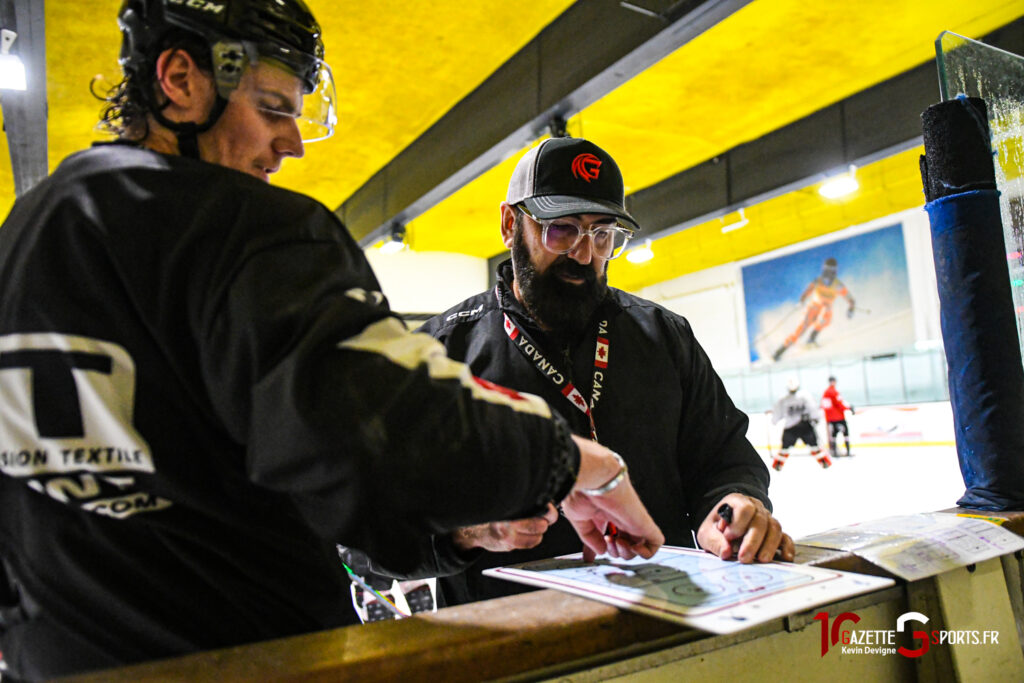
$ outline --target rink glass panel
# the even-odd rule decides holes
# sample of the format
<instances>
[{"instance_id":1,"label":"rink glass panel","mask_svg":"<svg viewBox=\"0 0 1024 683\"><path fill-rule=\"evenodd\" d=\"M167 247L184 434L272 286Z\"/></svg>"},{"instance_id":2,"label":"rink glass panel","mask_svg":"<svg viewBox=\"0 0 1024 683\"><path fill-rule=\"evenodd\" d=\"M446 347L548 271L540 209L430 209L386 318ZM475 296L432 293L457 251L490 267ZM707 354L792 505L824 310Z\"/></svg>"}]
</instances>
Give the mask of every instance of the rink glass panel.
<instances>
[{"instance_id":1,"label":"rink glass panel","mask_svg":"<svg viewBox=\"0 0 1024 683\"><path fill-rule=\"evenodd\" d=\"M907 404L949 400L945 356L941 347L923 349L910 348L880 355L849 359L835 359L815 364L761 367L723 373L722 379L729 394L738 407L748 413L762 412L770 409L772 405L786 390L786 383L790 377L797 377L803 389L815 398L820 398L828 384L828 376L836 376L838 389L847 403L856 406Z\"/></svg>"}]
</instances>

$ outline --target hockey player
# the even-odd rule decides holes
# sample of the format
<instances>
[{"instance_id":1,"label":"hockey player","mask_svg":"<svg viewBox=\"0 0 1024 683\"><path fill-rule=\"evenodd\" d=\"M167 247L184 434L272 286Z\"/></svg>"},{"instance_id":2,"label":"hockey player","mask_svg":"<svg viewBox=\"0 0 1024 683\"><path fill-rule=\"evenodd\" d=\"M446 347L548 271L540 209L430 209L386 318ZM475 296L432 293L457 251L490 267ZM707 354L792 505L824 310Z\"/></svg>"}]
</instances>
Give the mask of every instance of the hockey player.
<instances>
[{"instance_id":1,"label":"hockey player","mask_svg":"<svg viewBox=\"0 0 1024 683\"><path fill-rule=\"evenodd\" d=\"M779 453L773 456L772 468L780 472L788 457L790 449L801 439L811 450L811 454L824 469L833 465L828 453L823 453L818 445L817 435L814 427L820 418L820 410L805 391L801 391L798 379L794 377L787 381L787 393L778 399L772 409L772 424L784 420L784 430L782 436L782 444Z\"/></svg>"},{"instance_id":2,"label":"hockey player","mask_svg":"<svg viewBox=\"0 0 1024 683\"><path fill-rule=\"evenodd\" d=\"M807 339L808 345L815 345L818 334L832 322L832 306L837 296L842 296L848 301L847 317L853 317L855 304L845 285L837 277L837 260L830 257L825 260L821 275L813 280L802 293L799 300L801 305L810 298L803 318L797 328L786 339L773 355L773 359L778 361L786 350L797 341L810 326L814 327Z\"/></svg>"},{"instance_id":3,"label":"hockey player","mask_svg":"<svg viewBox=\"0 0 1024 683\"><path fill-rule=\"evenodd\" d=\"M125 0L119 13L125 78L110 97L107 121L119 125L120 141L76 153L18 199L0 231L0 645L3 682L49 680L71 674L338 627L358 621L347 604L349 579L337 558L337 543L356 548L402 572L439 573L429 536L476 524L543 514L555 502L590 550L618 557L652 556L664 538L638 499L623 458L590 439L581 439L540 399L476 379L431 337L410 333L392 312L362 251L333 212L310 198L267 183L285 158L302 156L304 143L330 133L335 105L318 24L302 0ZM612 521L618 532L613 539L601 533Z\"/></svg>"},{"instance_id":4,"label":"hockey player","mask_svg":"<svg viewBox=\"0 0 1024 683\"><path fill-rule=\"evenodd\" d=\"M837 435L842 434L845 447L845 457L851 457L850 448L849 429L845 418L845 411L855 412L852 406L846 404L836 387L837 379L831 375L828 379L829 385L823 393L822 406L827 424L830 453L832 457L841 457L837 450Z\"/></svg>"}]
</instances>

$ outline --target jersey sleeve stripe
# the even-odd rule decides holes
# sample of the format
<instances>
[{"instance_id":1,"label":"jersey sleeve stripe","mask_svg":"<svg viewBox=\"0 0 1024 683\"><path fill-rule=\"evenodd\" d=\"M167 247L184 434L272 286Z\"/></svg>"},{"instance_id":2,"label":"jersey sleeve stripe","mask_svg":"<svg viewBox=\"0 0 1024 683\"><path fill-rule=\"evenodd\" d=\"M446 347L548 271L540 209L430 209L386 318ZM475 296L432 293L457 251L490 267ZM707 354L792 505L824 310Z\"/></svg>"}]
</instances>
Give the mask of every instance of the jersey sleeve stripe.
<instances>
[{"instance_id":1,"label":"jersey sleeve stripe","mask_svg":"<svg viewBox=\"0 0 1024 683\"><path fill-rule=\"evenodd\" d=\"M338 344L339 348L376 353L384 356L394 363L411 370L425 363L430 377L437 380L457 380L463 388L468 390L474 399L507 406L516 411L546 417L551 417L550 409L544 400L531 394L493 389L476 381L466 365L448 358L444 346L431 336L420 333L410 333L397 318L387 317L371 324L359 334Z\"/></svg>"}]
</instances>

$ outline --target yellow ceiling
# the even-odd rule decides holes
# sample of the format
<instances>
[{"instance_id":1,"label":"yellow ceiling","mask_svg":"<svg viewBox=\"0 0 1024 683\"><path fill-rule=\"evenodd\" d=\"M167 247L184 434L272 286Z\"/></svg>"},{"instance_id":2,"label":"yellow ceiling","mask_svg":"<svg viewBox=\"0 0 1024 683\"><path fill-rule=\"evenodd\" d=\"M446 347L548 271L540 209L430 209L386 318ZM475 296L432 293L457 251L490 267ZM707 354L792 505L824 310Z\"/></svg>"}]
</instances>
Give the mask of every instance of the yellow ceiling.
<instances>
[{"instance_id":1,"label":"yellow ceiling","mask_svg":"<svg viewBox=\"0 0 1024 683\"><path fill-rule=\"evenodd\" d=\"M655 259L636 265L621 257L609 266L609 284L630 291L678 276L746 258L924 204L918 162L924 147L916 147L856 170L860 190L841 200L825 200L817 192L819 183L773 198L744 210L749 223L743 228L722 233L722 227L738 219L737 213L702 223L652 242Z\"/></svg>"},{"instance_id":2,"label":"yellow ceiling","mask_svg":"<svg viewBox=\"0 0 1024 683\"><path fill-rule=\"evenodd\" d=\"M629 191L639 190L740 144L752 140L934 57L933 39L945 29L976 38L1024 14L1021 0L980 0L969 4L958 0L901 1L862 0L846 6L857 10L840 12L835 3L811 3L795 0L756 0L570 120L569 133L589 137L610 152L620 164ZM802 192L770 207L787 207L778 215L763 206L746 212L752 223L747 229L721 235L720 226L692 229L654 243L658 258L641 266L616 262L611 277L615 285L631 289L685 272L716 265L847 226L849 222L826 221L809 226L788 220L788 214L839 216L843 214L812 192ZM412 249L458 251L489 257L504 250L497 228L498 204L504 196L508 177L522 152L477 179L407 226ZM884 164L894 196L888 197L886 188L870 188L871 175L861 174L862 190L857 209L848 211L858 222L922 203L917 166L903 155ZM739 241L764 247L736 249Z\"/></svg>"},{"instance_id":3,"label":"yellow ceiling","mask_svg":"<svg viewBox=\"0 0 1024 683\"><path fill-rule=\"evenodd\" d=\"M588 136L614 155L620 163L630 191L641 189L744 142L749 141L933 57L932 40L944 29L976 38L1024 14L1022 0L859 0L854 3L810 3L793 0L757 0L571 119L569 133ZM289 160L273 182L312 195L333 209L573 3L566 0L435 2L306 0L323 26L328 60L334 71L340 103L339 125L334 138L308 146L304 161ZM860 170L861 197L840 206L822 204L815 193L805 190L748 209L749 227L723 235L719 225L698 226L654 243L658 258L642 266L618 262L612 270L613 283L632 289L684 272L741 258L920 203L915 154L909 152ZM89 94L89 81L97 74L116 82L118 34L115 19L120 0L68 0L46 2L49 162L52 169L64 156L102 137L94 127L100 103ZM410 223L408 233L412 249L452 251L487 257L503 251L497 229L497 207L520 152ZM14 198L5 136L0 136L0 211L6 212Z\"/></svg>"},{"instance_id":4,"label":"yellow ceiling","mask_svg":"<svg viewBox=\"0 0 1024 683\"><path fill-rule=\"evenodd\" d=\"M287 160L273 183L310 194L334 209L356 189L572 4L570 0L534 0L511 3L498 0L474 0L470 2L410 2L406 0L362 0L354 3L335 0L305 0L323 28L328 63L332 66L340 101L339 122L334 138L308 146L303 161ZM89 82L100 73L109 85L120 79L117 58L120 40L115 17L122 0L52 0L45 5L47 58L49 162L51 171L61 159L99 139L108 139L94 129L101 103L89 94ZM6 136L0 136L0 210L6 216L14 195Z\"/></svg>"}]
</instances>

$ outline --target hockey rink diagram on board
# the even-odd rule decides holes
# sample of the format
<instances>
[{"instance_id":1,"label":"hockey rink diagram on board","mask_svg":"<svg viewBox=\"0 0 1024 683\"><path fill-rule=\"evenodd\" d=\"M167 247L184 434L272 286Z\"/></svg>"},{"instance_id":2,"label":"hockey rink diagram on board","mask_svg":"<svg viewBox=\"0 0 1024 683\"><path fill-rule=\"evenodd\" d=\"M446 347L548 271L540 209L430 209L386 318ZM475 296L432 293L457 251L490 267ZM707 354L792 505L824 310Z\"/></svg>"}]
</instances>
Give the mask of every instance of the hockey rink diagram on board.
<instances>
[{"instance_id":1,"label":"hockey rink diagram on board","mask_svg":"<svg viewBox=\"0 0 1024 683\"><path fill-rule=\"evenodd\" d=\"M723 560L699 550L664 546L652 559L623 560L601 557L586 563L579 554L485 570L485 575L540 587L555 589L666 619L715 633L731 633L779 617L847 597L893 585L894 580L815 567L776 562L749 564Z\"/></svg>"}]
</instances>

